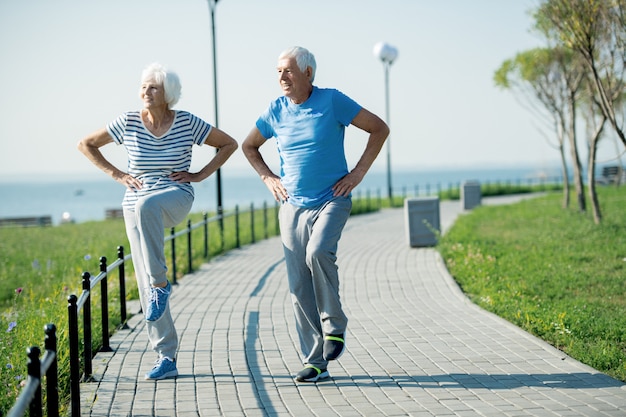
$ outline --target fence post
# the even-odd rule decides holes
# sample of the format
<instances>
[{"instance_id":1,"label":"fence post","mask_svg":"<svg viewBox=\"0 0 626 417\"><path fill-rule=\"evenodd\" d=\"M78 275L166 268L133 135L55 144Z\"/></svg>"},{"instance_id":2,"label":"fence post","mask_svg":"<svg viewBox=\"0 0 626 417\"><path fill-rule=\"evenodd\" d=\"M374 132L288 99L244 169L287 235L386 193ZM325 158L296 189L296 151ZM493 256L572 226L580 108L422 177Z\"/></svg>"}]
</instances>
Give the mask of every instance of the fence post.
<instances>
[{"instance_id":1,"label":"fence post","mask_svg":"<svg viewBox=\"0 0 626 417\"><path fill-rule=\"evenodd\" d=\"M173 226L170 233L171 235L171 242L172 270L172 284L175 285L176 283L176 257L175 236L175 229Z\"/></svg>"},{"instance_id":2,"label":"fence post","mask_svg":"<svg viewBox=\"0 0 626 417\"><path fill-rule=\"evenodd\" d=\"M78 321L77 300L77 296L73 294L68 297L68 307L69 347L70 355L69 359L70 363L70 390L71 416L80 416L80 385L79 376L80 370Z\"/></svg>"},{"instance_id":3,"label":"fence post","mask_svg":"<svg viewBox=\"0 0 626 417\"><path fill-rule=\"evenodd\" d=\"M254 221L254 205L252 202L250 205L251 226L251 243L255 243L256 242L255 238Z\"/></svg>"},{"instance_id":4,"label":"fence post","mask_svg":"<svg viewBox=\"0 0 626 417\"><path fill-rule=\"evenodd\" d=\"M58 389L58 364L57 345L56 326L53 324L47 324L44 328L45 336L46 334L44 343L46 351L54 353L54 357L52 362L46 373L46 379L47 411L48 417L58 417L59 402Z\"/></svg>"},{"instance_id":5,"label":"fence post","mask_svg":"<svg viewBox=\"0 0 626 417\"><path fill-rule=\"evenodd\" d=\"M192 246L192 234L191 219L187 219L187 242L188 262L188 266L187 273L191 273L193 271Z\"/></svg>"},{"instance_id":6,"label":"fence post","mask_svg":"<svg viewBox=\"0 0 626 417\"><path fill-rule=\"evenodd\" d=\"M240 235L239 216L239 205L235 205L235 224L236 244L236 248L240 248L241 247L240 240Z\"/></svg>"},{"instance_id":7,"label":"fence post","mask_svg":"<svg viewBox=\"0 0 626 417\"><path fill-rule=\"evenodd\" d=\"M225 244L224 223L224 216L223 209L220 207L218 211L218 215L220 228L220 253L224 253L225 248Z\"/></svg>"},{"instance_id":8,"label":"fence post","mask_svg":"<svg viewBox=\"0 0 626 417\"><path fill-rule=\"evenodd\" d=\"M209 256L209 250L208 229L208 216L206 212L204 212L203 215L203 219L204 239L204 259L208 260Z\"/></svg>"},{"instance_id":9,"label":"fence post","mask_svg":"<svg viewBox=\"0 0 626 417\"><path fill-rule=\"evenodd\" d=\"M112 351L110 345L108 328L109 328L108 299L108 289L107 282L108 278L107 269L107 258L103 256L100 259L100 272L105 275L100 282L101 294L101 306L102 338L102 348L99 350L103 352L108 352Z\"/></svg>"},{"instance_id":10,"label":"fence post","mask_svg":"<svg viewBox=\"0 0 626 417\"><path fill-rule=\"evenodd\" d=\"M87 293L83 307L83 326L84 332L83 336L84 342L84 370L83 381L87 381L91 375L92 371L92 333L91 310L91 289L90 280L91 276L89 272L84 272L82 276L82 283L83 293Z\"/></svg>"},{"instance_id":11,"label":"fence post","mask_svg":"<svg viewBox=\"0 0 626 417\"><path fill-rule=\"evenodd\" d=\"M264 226L264 238L267 239L268 239L269 235L268 230L268 218L267 207L267 203L268 202L264 201L263 206Z\"/></svg>"},{"instance_id":12,"label":"fence post","mask_svg":"<svg viewBox=\"0 0 626 417\"><path fill-rule=\"evenodd\" d=\"M39 382L33 398L30 403L29 408L30 416L37 417L42 415L42 401L41 376L40 349L36 345L27 349L28 362L27 367L28 376L33 379L37 379Z\"/></svg>"},{"instance_id":13,"label":"fence post","mask_svg":"<svg viewBox=\"0 0 626 417\"><path fill-rule=\"evenodd\" d=\"M120 264L118 269L120 293L119 294L120 300L121 328L124 329L128 329L127 318L126 294L125 281L125 269L124 254L124 250L123 246L117 246L117 252L118 260L120 260Z\"/></svg>"}]
</instances>

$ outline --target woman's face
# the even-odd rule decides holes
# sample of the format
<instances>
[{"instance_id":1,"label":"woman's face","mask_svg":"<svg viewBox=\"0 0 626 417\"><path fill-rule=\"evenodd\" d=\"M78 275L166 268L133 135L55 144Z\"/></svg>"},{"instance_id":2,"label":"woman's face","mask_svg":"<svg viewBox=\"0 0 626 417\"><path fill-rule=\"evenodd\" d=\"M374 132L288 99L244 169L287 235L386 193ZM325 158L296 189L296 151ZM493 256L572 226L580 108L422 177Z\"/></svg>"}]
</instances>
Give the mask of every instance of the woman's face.
<instances>
[{"instance_id":1,"label":"woman's face","mask_svg":"<svg viewBox=\"0 0 626 417\"><path fill-rule=\"evenodd\" d=\"M155 80L151 77L143 82L141 86L141 91L140 96L144 104L144 108L150 109L151 108L164 107L168 107L165 98L164 89L162 84L157 84Z\"/></svg>"}]
</instances>

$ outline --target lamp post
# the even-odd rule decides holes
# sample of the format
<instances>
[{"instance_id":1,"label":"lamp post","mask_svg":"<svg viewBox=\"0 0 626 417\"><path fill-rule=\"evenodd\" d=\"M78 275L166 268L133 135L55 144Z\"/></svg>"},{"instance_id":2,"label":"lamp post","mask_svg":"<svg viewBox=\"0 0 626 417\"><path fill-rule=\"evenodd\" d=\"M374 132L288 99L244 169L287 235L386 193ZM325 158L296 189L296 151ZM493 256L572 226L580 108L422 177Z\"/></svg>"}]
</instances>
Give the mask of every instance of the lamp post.
<instances>
[{"instance_id":1,"label":"lamp post","mask_svg":"<svg viewBox=\"0 0 626 417\"><path fill-rule=\"evenodd\" d=\"M385 83L385 99L386 123L390 126L389 97L389 69L398 55L398 50L394 47L384 42L379 42L374 45L373 51L374 55L382 61L384 67ZM387 142L387 190L390 203L392 202L392 191L391 168L390 141L388 137Z\"/></svg>"},{"instance_id":2,"label":"lamp post","mask_svg":"<svg viewBox=\"0 0 626 417\"><path fill-rule=\"evenodd\" d=\"M217 79L216 42L215 19L215 14L216 6L219 0L207 0L209 7L211 19L212 37L213 72L214 98L214 125L217 129L219 126L218 98ZM218 168L216 172L217 204L217 214L219 221L221 248L224 249L224 235L223 212L221 178L221 168ZM216 150L217 153L220 150Z\"/></svg>"}]
</instances>

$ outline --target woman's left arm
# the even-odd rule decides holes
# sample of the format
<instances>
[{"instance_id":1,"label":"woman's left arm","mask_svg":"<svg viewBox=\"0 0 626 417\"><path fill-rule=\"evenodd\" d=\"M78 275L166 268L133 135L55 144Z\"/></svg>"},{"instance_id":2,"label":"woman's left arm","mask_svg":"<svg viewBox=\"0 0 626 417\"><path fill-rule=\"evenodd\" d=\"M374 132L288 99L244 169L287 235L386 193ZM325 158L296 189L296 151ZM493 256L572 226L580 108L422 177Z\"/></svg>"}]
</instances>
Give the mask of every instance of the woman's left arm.
<instances>
[{"instance_id":1,"label":"woman's left arm","mask_svg":"<svg viewBox=\"0 0 626 417\"><path fill-rule=\"evenodd\" d=\"M210 161L198 173L182 172L176 172L170 175L172 179L178 182L200 182L207 178L223 165L236 150L238 148L238 144L235 139L223 131L215 127L213 127L205 141L204 144L215 147L218 151Z\"/></svg>"}]
</instances>

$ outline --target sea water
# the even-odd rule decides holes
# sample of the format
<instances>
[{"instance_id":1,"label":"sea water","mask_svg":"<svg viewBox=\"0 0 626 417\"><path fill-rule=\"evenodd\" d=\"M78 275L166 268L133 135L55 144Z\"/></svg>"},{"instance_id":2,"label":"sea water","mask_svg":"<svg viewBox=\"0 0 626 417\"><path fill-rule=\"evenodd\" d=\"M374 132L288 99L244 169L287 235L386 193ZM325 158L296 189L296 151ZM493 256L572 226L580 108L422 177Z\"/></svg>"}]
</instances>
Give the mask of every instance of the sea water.
<instances>
[{"instance_id":1,"label":"sea water","mask_svg":"<svg viewBox=\"0 0 626 417\"><path fill-rule=\"evenodd\" d=\"M55 225L65 220L76 222L104 220L106 209L120 209L125 187L108 178L96 179L53 180L47 177L39 180L0 182L0 218L40 216L51 216ZM452 187L457 187L465 181L474 180L484 183L507 182L522 182L540 180L556 180L559 171L554 169L549 172L540 172L532 168L516 167L518 168L412 171L392 172L391 181L394 195L409 195L422 194ZM222 203L224 210L233 210L237 205L241 209L248 209L252 205L258 208L265 204L274 205L272 196L258 176L242 175L227 175L221 174ZM215 212L217 207L217 183L214 175L201 183L194 185L196 197L191 212ZM354 194L387 196L387 172L369 172Z\"/></svg>"}]
</instances>

